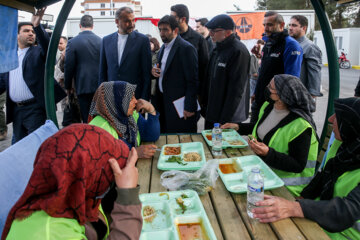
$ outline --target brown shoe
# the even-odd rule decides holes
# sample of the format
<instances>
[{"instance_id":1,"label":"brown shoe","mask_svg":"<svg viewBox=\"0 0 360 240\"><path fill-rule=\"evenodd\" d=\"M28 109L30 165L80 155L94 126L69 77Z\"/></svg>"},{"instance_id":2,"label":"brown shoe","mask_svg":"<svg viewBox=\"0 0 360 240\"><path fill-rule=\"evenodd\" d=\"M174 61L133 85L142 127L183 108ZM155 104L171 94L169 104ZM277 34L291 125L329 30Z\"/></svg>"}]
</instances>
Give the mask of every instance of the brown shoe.
<instances>
[{"instance_id":1,"label":"brown shoe","mask_svg":"<svg viewBox=\"0 0 360 240\"><path fill-rule=\"evenodd\" d=\"M7 131L3 131L5 132L0 132L0 141L2 141L6 139L7 135Z\"/></svg>"}]
</instances>

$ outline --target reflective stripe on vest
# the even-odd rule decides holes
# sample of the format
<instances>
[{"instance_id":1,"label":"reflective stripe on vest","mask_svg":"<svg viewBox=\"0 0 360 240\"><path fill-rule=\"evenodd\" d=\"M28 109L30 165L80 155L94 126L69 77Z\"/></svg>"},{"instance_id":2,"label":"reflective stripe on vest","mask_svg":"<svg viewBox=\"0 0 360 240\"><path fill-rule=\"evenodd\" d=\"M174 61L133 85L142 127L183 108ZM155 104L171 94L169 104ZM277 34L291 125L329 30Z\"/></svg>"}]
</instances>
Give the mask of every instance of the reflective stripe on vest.
<instances>
[{"instance_id":1,"label":"reflective stripe on vest","mask_svg":"<svg viewBox=\"0 0 360 240\"><path fill-rule=\"evenodd\" d=\"M272 169L284 182L288 189L293 195L298 196L304 187L310 182L314 175L315 171L316 162L318 149L318 143L315 131L307 121L299 117L286 125L276 130L269 142L268 146L273 148L275 151L286 154L289 154L288 144L309 128L312 128L311 142L307 161L306 166L301 173L288 172L272 168ZM258 125L264 114L266 107L270 104L266 101L261 108L259 112L259 116L258 121L255 126L253 130L253 136L258 138L257 133L257 129Z\"/></svg>"},{"instance_id":2,"label":"reflective stripe on vest","mask_svg":"<svg viewBox=\"0 0 360 240\"><path fill-rule=\"evenodd\" d=\"M284 182L285 185L290 186L296 186L310 183L313 178L314 177L296 177L294 178L281 178Z\"/></svg>"},{"instance_id":3,"label":"reflective stripe on vest","mask_svg":"<svg viewBox=\"0 0 360 240\"><path fill-rule=\"evenodd\" d=\"M360 232L360 222L356 222L353 226L352 228L353 228L359 232Z\"/></svg>"}]
</instances>

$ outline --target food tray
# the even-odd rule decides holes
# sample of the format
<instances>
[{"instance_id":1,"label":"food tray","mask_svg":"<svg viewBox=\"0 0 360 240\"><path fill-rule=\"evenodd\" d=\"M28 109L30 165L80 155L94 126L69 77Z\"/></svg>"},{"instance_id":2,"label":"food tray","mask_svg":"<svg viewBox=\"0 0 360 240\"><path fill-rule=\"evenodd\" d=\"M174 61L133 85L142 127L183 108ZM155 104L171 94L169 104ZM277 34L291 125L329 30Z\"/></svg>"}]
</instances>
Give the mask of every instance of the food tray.
<instances>
[{"instance_id":1,"label":"food tray","mask_svg":"<svg viewBox=\"0 0 360 240\"><path fill-rule=\"evenodd\" d=\"M248 146L248 143L240 136L236 130L232 129L222 129L222 147L223 149L230 148L243 148ZM212 135L212 130L203 130L202 133L202 135L205 140L210 147L212 147L212 141L207 138L206 136L208 135ZM234 141L240 141L244 144L242 145L235 145L231 143Z\"/></svg>"},{"instance_id":2,"label":"food tray","mask_svg":"<svg viewBox=\"0 0 360 240\"><path fill-rule=\"evenodd\" d=\"M200 223L202 231L203 237L197 236L190 239L199 239L210 240L217 239L198 195L194 190L184 190L182 191L175 191L160 193L139 194L140 201L142 202L142 207L143 225L141 233L140 240L181 240L178 228L179 223L180 224ZM152 220L152 222L146 222L145 219L147 219L143 212L144 208L150 206L156 211L155 217ZM189 198L183 198L184 204L186 206L186 210L183 214L181 207L177 204L176 199L182 196L184 194Z\"/></svg>"},{"instance_id":3,"label":"food tray","mask_svg":"<svg viewBox=\"0 0 360 240\"><path fill-rule=\"evenodd\" d=\"M264 178L264 189L267 190L277 188L283 186L284 182L263 162L261 158L255 155L248 155L250 156L237 157L233 158L221 159L219 160L219 164L229 164L233 163L235 167L243 170L240 172L224 174L220 169L220 166L218 169L219 174L224 184L229 192L238 193L243 193L247 192L247 177L250 173L252 168L256 166L260 168L261 173Z\"/></svg>"},{"instance_id":4,"label":"food tray","mask_svg":"<svg viewBox=\"0 0 360 240\"><path fill-rule=\"evenodd\" d=\"M203 144L200 142L189 142L189 143L167 144L162 147L157 166L159 170L197 170L201 168L206 162L206 158L204 152ZM183 159L185 154L191 152L195 152L199 154L201 158L201 160L196 162L185 162ZM177 155L165 155L164 152L165 147L181 147L181 153ZM176 156L181 157L182 161L180 162L185 163L187 165L183 165L176 162L165 162L172 156Z\"/></svg>"}]
</instances>

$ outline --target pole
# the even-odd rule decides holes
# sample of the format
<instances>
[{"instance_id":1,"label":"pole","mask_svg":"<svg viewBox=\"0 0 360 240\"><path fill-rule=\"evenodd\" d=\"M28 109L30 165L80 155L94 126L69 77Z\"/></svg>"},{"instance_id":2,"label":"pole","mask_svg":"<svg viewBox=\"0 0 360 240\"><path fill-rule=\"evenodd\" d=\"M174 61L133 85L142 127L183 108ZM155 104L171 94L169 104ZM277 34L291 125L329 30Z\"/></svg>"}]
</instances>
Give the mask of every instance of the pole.
<instances>
[{"instance_id":1,"label":"pole","mask_svg":"<svg viewBox=\"0 0 360 240\"><path fill-rule=\"evenodd\" d=\"M313 6L321 27L326 48L328 61L329 81L329 92L327 109L326 116L324 123L320 140L319 151L320 151L325 138L327 133L328 119L334 112L334 106L333 104L335 99L339 97L339 90L340 88L339 83L340 79L339 72L338 56L334 40L333 32L327 15L322 0L310 0Z\"/></svg>"},{"instance_id":2,"label":"pole","mask_svg":"<svg viewBox=\"0 0 360 240\"><path fill-rule=\"evenodd\" d=\"M46 59L45 70L44 88L45 92L45 102L47 118L53 121L58 128L58 124L56 114L54 91L54 71L55 61L57 49L59 42L60 37L64 27L65 22L76 0L65 0L65 1L56 22L54 30L51 37Z\"/></svg>"}]
</instances>

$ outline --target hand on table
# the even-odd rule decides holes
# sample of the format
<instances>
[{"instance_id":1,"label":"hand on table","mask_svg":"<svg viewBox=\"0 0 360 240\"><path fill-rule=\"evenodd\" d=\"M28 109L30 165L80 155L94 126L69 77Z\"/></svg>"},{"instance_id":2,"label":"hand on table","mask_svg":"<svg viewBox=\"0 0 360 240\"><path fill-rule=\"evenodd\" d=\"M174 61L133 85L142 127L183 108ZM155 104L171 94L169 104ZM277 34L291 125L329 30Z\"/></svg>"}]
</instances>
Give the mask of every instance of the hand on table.
<instances>
[{"instance_id":1,"label":"hand on table","mask_svg":"<svg viewBox=\"0 0 360 240\"><path fill-rule=\"evenodd\" d=\"M189 112L185 110L184 111L183 113L185 121L186 119L195 115L195 112Z\"/></svg>"},{"instance_id":2,"label":"hand on table","mask_svg":"<svg viewBox=\"0 0 360 240\"><path fill-rule=\"evenodd\" d=\"M135 166L136 163L138 158L137 151L133 148L132 148L129 154L126 165L123 169L120 169L120 167L117 161L113 158L109 159L109 162L111 167L114 174L115 181L118 188L134 188L137 186L138 180L138 170Z\"/></svg>"},{"instance_id":3,"label":"hand on table","mask_svg":"<svg viewBox=\"0 0 360 240\"><path fill-rule=\"evenodd\" d=\"M254 153L260 156L265 156L267 155L269 151L269 147L265 144L261 142L259 142L255 139L253 140L249 140L248 143L250 147Z\"/></svg>"},{"instance_id":4,"label":"hand on table","mask_svg":"<svg viewBox=\"0 0 360 240\"><path fill-rule=\"evenodd\" d=\"M46 9L46 7L44 7L40 9L37 9L35 14L32 17L31 22L35 28L36 27L39 26L40 22L41 21Z\"/></svg>"},{"instance_id":5,"label":"hand on table","mask_svg":"<svg viewBox=\"0 0 360 240\"><path fill-rule=\"evenodd\" d=\"M157 78L161 77L160 76L161 70L159 67L159 64L157 64L155 68L154 66L151 71L152 75Z\"/></svg>"},{"instance_id":6,"label":"hand on table","mask_svg":"<svg viewBox=\"0 0 360 240\"><path fill-rule=\"evenodd\" d=\"M268 195L264 195L264 200L256 203L256 206L261 206L261 207L253 209L254 217L255 218L259 219L259 221L264 223L277 221L285 218L292 217L304 217L301 207L299 203L295 201L290 201L283 198Z\"/></svg>"},{"instance_id":7,"label":"hand on table","mask_svg":"<svg viewBox=\"0 0 360 240\"><path fill-rule=\"evenodd\" d=\"M141 145L136 148L136 149L138 153L139 158L149 158L153 157L156 151L157 146L152 144L148 144L150 145Z\"/></svg>"},{"instance_id":8,"label":"hand on table","mask_svg":"<svg viewBox=\"0 0 360 240\"><path fill-rule=\"evenodd\" d=\"M145 112L152 114L152 115L156 115L156 111L153 105L149 102L143 99L138 99L137 102L136 106L136 110L141 113L147 113Z\"/></svg>"},{"instance_id":9,"label":"hand on table","mask_svg":"<svg viewBox=\"0 0 360 240\"><path fill-rule=\"evenodd\" d=\"M219 128L224 129L233 129L237 131L239 130L239 125L235 123L226 123L220 126L222 127Z\"/></svg>"}]
</instances>

